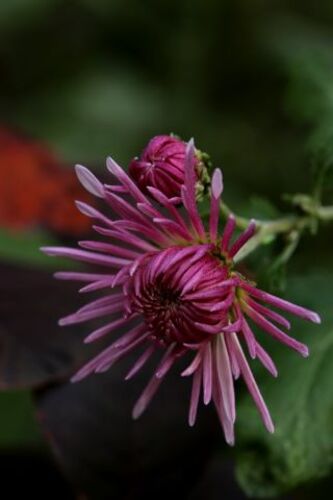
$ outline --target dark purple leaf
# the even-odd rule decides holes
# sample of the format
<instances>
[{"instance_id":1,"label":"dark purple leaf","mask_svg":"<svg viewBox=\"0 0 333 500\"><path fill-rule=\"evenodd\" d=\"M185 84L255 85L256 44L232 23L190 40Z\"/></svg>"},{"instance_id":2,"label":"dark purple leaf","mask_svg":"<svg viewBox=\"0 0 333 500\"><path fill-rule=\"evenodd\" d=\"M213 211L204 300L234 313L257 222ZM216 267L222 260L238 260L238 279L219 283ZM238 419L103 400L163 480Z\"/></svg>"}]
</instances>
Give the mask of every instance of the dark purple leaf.
<instances>
[{"instance_id":1,"label":"dark purple leaf","mask_svg":"<svg viewBox=\"0 0 333 500\"><path fill-rule=\"evenodd\" d=\"M164 499L172 497L186 498L199 481L206 462L215 446L221 447L223 440L218 421L208 407L200 411L199 420L194 428L188 428L187 415L190 392L190 382L179 377L179 367L175 367L160 388L145 414L136 421L131 418L132 408L151 373L153 366L131 381L124 382L123 378L133 361L128 359L114 366L107 374L92 376L82 382L75 384L67 383L44 389L37 394L38 415L43 428L50 440L52 447L66 474L83 498L100 500L109 498L133 500L148 498Z\"/></svg>"},{"instance_id":2,"label":"dark purple leaf","mask_svg":"<svg viewBox=\"0 0 333 500\"><path fill-rule=\"evenodd\" d=\"M32 387L66 376L73 371L75 365L79 365L81 357L89 354L88 347L82 348L82 337L87 331L86 327L78 326L70 330L58 327L58 318L69 313L77 307L80 299L76 292L77 286L71 284L58 282L53 278L49 270L30 269L1 263L0 269L0 389Z\"/></svg>"}]
</instances>

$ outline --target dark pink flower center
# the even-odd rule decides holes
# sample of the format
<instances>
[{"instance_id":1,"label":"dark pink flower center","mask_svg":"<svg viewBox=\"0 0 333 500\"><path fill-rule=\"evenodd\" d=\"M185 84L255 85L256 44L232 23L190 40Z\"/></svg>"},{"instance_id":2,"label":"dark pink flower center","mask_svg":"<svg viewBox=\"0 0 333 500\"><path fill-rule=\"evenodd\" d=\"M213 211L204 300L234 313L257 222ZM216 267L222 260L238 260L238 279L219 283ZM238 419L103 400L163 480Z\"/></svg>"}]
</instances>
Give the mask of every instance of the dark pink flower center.
<instances>
[{"instance_id":1,"label":"dark pink flower center","mask_svg":"<svg viewBox=\"0 0 333 500\"><path fill-rule=\"evenodd\" d=\"M169 345L175 342L181 345L185 343L197 343L209 338L212 334L221 332L221 327L227 323L228 319L227 315L228 307L224 307L226 301L230 300L232 291L230 287L224 285L228 277L228 269L223 262L210 252L207 245L198 245L191 248L183 248L175 247L147 256L136 271L131 280L128 296L131 311L141 313L152 339L161 345Z\"/></svg>"}]
</instances>

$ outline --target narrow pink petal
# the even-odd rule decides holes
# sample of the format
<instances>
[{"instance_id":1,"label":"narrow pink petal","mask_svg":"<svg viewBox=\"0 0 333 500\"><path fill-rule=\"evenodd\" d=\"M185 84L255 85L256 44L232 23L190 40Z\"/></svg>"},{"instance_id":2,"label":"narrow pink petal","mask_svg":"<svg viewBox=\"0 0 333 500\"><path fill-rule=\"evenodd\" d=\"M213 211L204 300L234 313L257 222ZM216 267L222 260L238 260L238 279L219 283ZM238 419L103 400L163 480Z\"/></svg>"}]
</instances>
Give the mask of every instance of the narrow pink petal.
<instances>
[{"instance_id":1,"label":"narrow pink petal","mask_svg":"<svg viewBox=\"0 0 333 500\"><path fill-rule=\"evenodd\" d=\"M170 213L174 218L183 228L183 229L187 231L189 238L191 235L188 230L187 225L182 216L179 210L172 204L171 200L166 197L161 191L153 187L147 187L148 191L154 196L156 200L164 206ZM156 218L159 215L155 215Z\"/></svg>"},{"instance_id":2,"label":"narrow pink petal","mask_svg":"<svg viewBox=\"0 0 333 500\"><path fill-rule=\"evenodd\" d=\"M249 306L247 304L243 307L246 313L258 326L267 332L272 336L281 342L300 353L304 357L308 357L309 353L308 347L304 344L289 336L281 330L271 323L261 315L255 311Z\"/></svg>"},{"instance_id":3,"label":"narrow pink petal","mask_svg":"<svg viewBox=\"0 0 333 500\"><path fill-rule=\"evenodd\" d=\"M135 339L133 342L122 349L118 350L113 349L113 351L109 353L109 358L99 363L95 369L95 373L103 373L109 370L116 362L133 349L139 345L146 340L149 335L149 332L146 333Z\"/></svg>"},{"instance_id":4,"label":"narrow pink petal","mask_svg":"<svg viewBox=\"0 0 333 500\"><path fill-rule=\"evenodd\" d=\"M181 376L189 376L193 374L197 369L200 365L202 361L202 354L201 350L199 350L189 366L181 373Z\"/></svg>"},{"instance_id":5,"label":"narrow pink petal","mask_svg":"<svg viewBox=\"0 0 333 500\"><path fill-rule=\"evenodd\" d=\"M238 332L241 330L243 322L242 317L238 317L235 322L230 323L222 328L223 332L226 333L234 332Z\"/></svg>"},{"instance_id":6,"label":"narrow pink petal","mask_svg":"<svg viewBox=\"0 0 333 500\"><path fill-rule=\"evenodd\" d=\"M154 345L150 345L143 353L138 359L130 370L125 377L125 381L130 379L140 371L140 370L145 364L151 356L155 350L155 346Z\"/></svg>"},{"instance_id":7,"label":"narrow pink petal","mask_svg":"<svg viewBox=\"0 0 333 500\"><path fill-rule=\"evenodd\" d=\"M259 343L257 343L256 346L256 353L258 358L266 369L273 375L271 376L277 377L278 373L276 366L272 359L269 355Z\"/></svg>"},{"instance_id":8,"label":"narrow pink petal","mask_svg":"<svg viewBox=\"0 0 333 500\"><path fill-rule=\"evenodd\" d=\"M189 140L186 148L185 161L184 169L185 177L185 185L188 190L188 193L194 203L195 203L195 192L196 176L194 163L195 159L195 149L194 142L193 138Z\"/></svg>"},{"instance_id":9,"label":"narrow pink petal","mask_svg":"<svg viewBox=\"0 0 333 500\"><path fill-rule=\"evenodd\" d=\"M138 232L145 237L151 239L154 243L158 243L163 246L167 241L167 235L163 234L157 229L144 224L141 224L137 222L129 220L117 220L112 223L112 227L119 230L132 231Z\"/></svg>"},{"instance_id":10,"label":"narrow pink petal","mask_svg":"<svg viewBox=\"0 0 333 500\"><path fill-rule=\"evenodd\" d=\"M78 178L81 183L85 188L88 191L92 194L100 198L104 198L105 193L103 185L95 176L90 170L85 167L81 165L76 165L75 170Z\"/></svg>"},{"instance_id":11,"label":"narrow pink petal","mask_svg":"<svg viewBox=\"0 0 333 500\"><path fill-rule=\"evenodd\" d=\"M75 201L76 206L81 213L91 218L93 218L99 220L103 222L109 227L112 223L111 219L110 219L96 209L85 203L80 201Z\"/></svg>"},{"instance_id":12,"label":"narrow pink petal","mask_svg":"<svg viewBox=\"0 0 333 500\"><path fill-rule=\"evenodd\" d=\"M196 272L195 270L193 275L189 280L185 281L185 284L181 291L181 296L185 295L188 291L193 291L199 283L201 280L204 274L204 270L199 268Z\"/></svg>"},{"instance_id":13,"label":"narrow pink petal","mask_svg":"<svg viewBox=\"0 0 333 500\"><path fill-rule=\"evenodd\" d=\"M204 350L202 367L203 379L203 396L204 404L207 405L211 401L212 393L212 356L211 345L208 341Z\"/></svg>"},{"instance_id":14,"label":"narrow pink petal","mask_svg":"<svg viewBox=\"0 0 333 500\"><path fill-rule=\"evenodd\" d=\"M182 197L193 227L197 232L200 237L205 238L205 230L199 213L197 208L195 187L196 183L195 163L195 153L194 142L192 138L188 143L186 150L184 171L185 169L185 183L182 187Z\"/></svg>"},{"instance_id":15,"label":"narrow pink petal","mask_svg":"<svg viewBox=\"0 0 333 500\"><path fill-rule=\"evenodd\" d=\"M129 267L123 267L116 273L112 281L111 286L113 288L120 285L124 285L126 282L128 278L129 272Z\"/></svg>"},{"instance_id":16,"label":"narrow pink petal","mask_svg":"<svg viewBox=\"0 0 333 500\"><path fill-rule=\"evenodd\" d=\"M150 243L144 240L137 236L122 230L117 230L104 228L99 226L93 226L93 229L100 234L111 237L120 241L122 241L138 248L145 251L153 251L157 249L157 247Z\"/></svg>"},{"instance_id":17,"label":"narrow pink petal","mask_svg":"<svg viewBox=\"0 0 333 500\"><path fill-rule=\"evenodd\" d=\"M65 257L80 261L96 264L108 267L118 267L123 266L130 263L129 259L124 259L116 257L112 257L91 252L85 251L79 249L75 249L64 247L43 247L42 250L44 253L50 256L54 256Z\"/></svg>"},{"instance_id":18,"label":"narrow pink petal","mask_svg":"<svg viewBox=\"0 0 333 500\"><path fill-rule=\"evenodd\" d=\"M188 420L189 424L189 426L193 427L195 423L197 415L198 404L200 396L201 388L201 367L199 366L195 373L194 372L192 387L190 403Z\"/></svg>"},{"instance_id":19,"label":"narrow pink petal","mask_svg":"<svg viewBox=\"0 0 333 500\"><path fill-rule=\"evenodd\" d=\"M94 331L85 338L84 341L86 343L90 343L102 337L121 326L122 326L130 321L129 318L120 318L114 321L113 321Z\"/></svg>"},{"instance_id":20,"label":"narrow pink petal","mask_svg":"<svg viewBox=\"0 0 333 500\"><path fill-rule=\"evenodd\" d=\"M215 351L215 358L217 378L222 396L222 402L228 419L234 422L236 417L235 402L235 397L233 380L230 360L229 357L224 334L217 335Z\"/></svg>"},{"instance_id":21,"label":"narrow pink petal","mask_svg":"<svg viewBox=\"0 0 333 500\"><path fill-rule=\"evenodd\" d=\"M128 194L129 191L128 190L125 186L121 185L111 185L105 184L104 186L107 191L111 192L115 192L124 194Z\"/></svg>"},{"instance_id":22,"label":"narrow pink petal","mask_svg":"<svg viewBox=\"0 0 333 500\"><path fill-rule=\"evenodd\" d=\"M243 318L242 332L246 343L251 357L253 359L255 358L257 353L256 350L257 344L254 333L248 324L244 317Z\"/></svg>"},{"instance_id":23,"label":"narrow pink petal","mask_svg":"<svg viewBox=\"0 0 333 500\"><path fill-rule=\"evenodd\" d=\"M118 293L116 294L111 294L100 298L88 303L88 304L80 308L78 312L82 312L91 310L104 306L116 303L120 303L124 301L124 298L123 293Z\"/></svg>"},{"instance_id":24,"label":"narrow pink petal","mask_svg":"<svg viewBox=\"0 0 333 500\"><path fill-rule=\"evenodd\" d=\"M92 292L106 288L111 288L112 283L114 278L114 275L109 275L106 279L100 280L90 284L83 287L79 290L79 293L87 293Z\"/></svg>"},{"instance_id":25,"label":"narrow pink petal","mask_svg":"<svg viewBox=\"0 0 333 500\"><path fill-rule=\"evenodd\" d=\"M234 301L235 294L233 290L232 290L227 297L227 298L219 303L212 307L212 312L216 311L220 311L224 310L227 311L232 305Z\"/></svg>"},{"instance_id":26,"label":"narrow pink petal","mask_svg":"<svg viewBox=\"0 0 333 500\"><path fill-rule=\"evenodd\" d=\"M174 255L170 258L169 263L168 262L169 267L174 266L183 260L187 259L187 262L190 256L195 253L199 246L193 245L178 249L176 249L178 250L172 254Z\"/></svg>"},{"instance_id":27,"label":"narrow pink petal","mask_svg":"<svg viewBox=\"0 0 333 500\"><path fill-rule=\"evenodd\" d=\"M289 321L285 318L276 312L271 310L256 302L249 297L246 297L246 302L255 310L265 316L271 319L277 323L281 325L287 329L290 329L291 325Z\"/></svg>"},{"instance_id":28,"label":"narrow pink petal","mask_svg":"<svg viewBox=\"0 0 333 500\"><path fill-rule=\"evenodd\" d=\"M168 348L165 353L157 368L155 372L155 376L158 378L162 378L165 376L172 366L174 362L176 357L175 352L176 343L172 343Z\"/></svg>"},{"instance_id":29,"label":"narrow pink petal","mask_svg":"<svg viewBox=\"0 0 333 500\"><path fill-rule=\"evenodd\" d=\"M107 243L98 241L79 241L78 243L80 247L85 249L92 250L96 250L100 252L105 252L114 255L129 259L134 259L140 256L141 254L132 250Z\"/></svg>"},{"instance_id":30,"label":"narrow pink petal","mask_svg":"<svg viewBox=\"0 0 333 500\"><path fill-rule=\"evenodd\" d=\"M144 324L140 324L128 331L124 334L112 344L111 345L110 347L115 348L113 349L123 348L130 344L139 336L140 336L146 332L146 327Z\"/></svg>"},{"instance_id":31,"label":"narrow pink petal","mask_svg":"<svg viewBox=\"0 0 333 500\"><path fill-rule=\"evenodd\" d=\"M271 418L269 411L266 405L252 373L236 335L237 334L231 334L231 340L234 348L235 354L241 370L242 375L250 393L253 398L261 416L266 427L269 432L274 432L274 425Z\"/></svg>"},{"instance_id":32,"label":"narrow pink petal","mask_svg":"<svg viewBox=\"0 0 333 500\"><path fill-rule=\"evenodd\" d=\"M147 216L151 218L156 217L162 217L162 214L152 205L144 203L140 203L140 201L137 205L138 210Z\"/></svg>"},{"instance_id":33,"label":"narrow pink petal","mask_svg":"<svg viewBox=\"0 0 333 500\"><path fill-rule=\"evenodd\" d=\"M121 218L128 219L141 223L151 225L151 218L147 217L138 210L136 206L134 206L129 203L122 197L109 192L106 192L106 200L111 207Z\"/></svg>"},{"instance_id":34,"label":"narrow pink petal","mask_svg":"<svg viewBox=\"0 0 333 500\"><path fill-rule=\"evenodd\" d=\"M211 190L210 216L209 224L210 240L215 242L217 237L218 226L219 218L219 209L220 199L223 189L223 182L222 173L220 169L215 169L212 177Z\"/></svg>"},{"instance_id":35,"label":"narrow pink petal","mask_svg":"<svg viewBox=\"0 0 333 500\"><path fill-rule=\"evenodd\" d=\"M221 245L221 249L224 253L228 251L229 244L235 230L236 222L235 218L231 213L228 217L226 225L222 236Z\"/></svg>"},{"instance_id":36,"label":"narrow pink petal","mask_svg":"<svg viewBox=\"0 0 333 500\"><path fill-rule=\"evenodd\" d=\"M164 378L157 378L154 374L138 400L135 405L133 409L132 416L133 419L138 419L146 409L156 392Z\"/></svg>"},{"instance_id":37,"label":"narrow pink petal","mask_svg":"<svg viewBox=\"0 0 333 500\"><path fill-rule=\"evenodd\" d=\"M60 271L62 272L58 272L54 273L54 277L61 280L70 280L74 281L91 282L102 279L106 277L111 276L111 277L114 275L88 273L74 272Z\"/></svg>"},{"instance_id":38,"label":"narrow pink petal","mask_svg":"<svg viewBox=\"0 0 333 500\"><path fill-rule=\"evenodd\" d=\"M221 332L223 328L224 324L224 320L216 324L212 325L205 323L203 323L196 321L193 322L195 326L201 330L202 331L211 334L216 334Z\"/></svg>"},{"instance_id":39,"label":"narrow pink petal","mask_svg":"<svg viewBox=\"0 0 333 500\"><path fill-rule=\"evenodd\" d=\"M213 387L213 399L217 412L220 421L225 437L227 443L231 446L233 446L235 441L234 430L234 422L228 418L227 413L226 415L225 409L222 398L223 398L220 388L220 385L218 379L216 363L215 362L213 373L214 380Z\"/></svg>"},{"instance_id":40,"label":"narrow pink petal","mask_svg":"<svg viewBox=\"0 0 333 500\"><path fill-rule=\"evenodd\" d=\"M315 312L292 303L280 298L254 287L248 283L242 281L238 284L244 289L249 292L249 294L258 299L274 306L289 312L295 315L316 323L320 323L321 321L320 316Z\"/></svg>"},{"instance_id":41,"label":"narrow pink petal","mask_svg":"<svg viewBox=\"0 0 333 500\"><path fill-rule=\"evenodd\" d=\"M83 311L79 311L75 313L65 317L59 320L58 323L61 326L65 326L85 322L97 318L123 311L123 301L118 302L104 307L94 308L91 310Z\"/></svg>"},{"instance_id":42,"label":"narrow pink petal","mask_svg":"<svg viewBox=\"0 0 333 500\"><path fill-rule=\"evenodd\" d=\"M115 362L115 359L119 359L120 355L128 352L124 349L120 351L115 351L113 344L105 349L81 368L71 379L71 382L78 382L97 370L99 366L102 366L110 362ZM116 354L119 358L114 358Z\"/></svg>"},{"instance_id":43,"label":"narrow pink petal","mask_svg":"<svg viewBox=\"0 0 333 500\"><path fill-rule=\"evenodd\" d=\"M176 222L169 219L161 218L154 218L153 220L157 225L162 227L165 231L171 234L172 236L184 239L186 241L192 241L193 237L180 225Z\"/></svg>"},{"instance_id":44,"label":"narrow pink petal","mask_svg":"<svg viewBox=\"0 0 333 500\"><path fill-rule=\"evenodd\" d=\"M205 239L205 232L201 217L200 216L197 209L196 202L193 202L191 197L188 194L187 189L184 184L181 188L182 200L185 207L191 223L193 230L200 238Z\"/></svg>"},{"instance_id":45,"label":"narrow pink petal","mask_svg":"<svg viewBox=\"0 0 333 500\"><path fill-rule=\"evenodd\" d=\"M132 180L122 168L109 156L106 163L108 169L118 180L122 184L126 187L133 197L135 199L139 202L150 203L149 201Z\"/></svg>"},{"instance_id":46,"label":"narrow pink petal","mask_svg":"<svg viewBox=\"0 0 333 500\"><path fill-rule=\"evenodd\" d=\"M248 241L252 238L255 233L256 229L256 224L254 220L253 219L245 230L237 239L232 246L228 252L228 257L233 258Z\"/></svg>"},{"instance_id":47,"label":"narrow pink petal","mask_svg":"<svg viewBox=\"0 0 333 500\"><path fill-rule=\"evenodd\" d=\"M151 220L151 216L146 217L136 206L132 206L122 198L118 196L111 193L107 193L106 199L115 212L120 215L121 220L113 221L113 227L120 224L124 225L125 229L131 229L124 224L128 222L133 223L133 228L138 227L144 228L144 232L145 231L149 232L152 237L157 241L164 241L165 235L161 227L157 225ZM150 205L144 204L148 207Z\"/></svg>"},{"instance_id":48,"label":"narrow pink petal","mask_svg":"<svg viewBox=\"0 0 333 500\"><path fill-rule=\"evenodd\" d=\"M146 272L148 281L154 281L157 277L163 273L163 269L164 267L165 261L169 260L168 257L172 249L169 249L164 252L160 252L155 254L148 263L147 266L147 271ZM170 265L170 260L169 262L169 267Z\"/></svg>"},{"instance_id":49,"label":"narrow pink petal","mask_svg":"<svg viewBox=\"0 0 333 500\"><path fill-rule=\"evenodd\" d=\"M192 256L185 261L181 262L176 271L170 278L170 285L174 287L178 287L181 280L184 281L186 276L190 276L193 271L193 265L201 259L207 252L207 245L199 245Z\"/></svg>"},{"instance_id":50,"label":"narrow pink petal","mask_svg":"<svg viewBox=\"0 0 333 500\"><path fill-rule=\"evenodd\" d=\"M232 279L226 280L215 287L211 289L199 291L192 293L188 293L184 296L184 300L191 301L201 300L205 300L208 298L217 298L222 297L225 292L226 288L234 286L236 283L236 281ZM232 305L232 300L234 296L231 292L228 297L232 295L232 299L230 299ZM218 310L218 304L216 304L217 308ZM229 305L229 298L228 303Z\"/></svg>"},{"instance_id":51,"label":"narrow pink petal","mask_svg":"<svg viewBox=\"0 0 333 500\"><path fill-rule=\"evenodd\" d=\"M214 170L212 178L211 189L212 197L218 200L221 196L223 191L223 180L222 171L218 168Z\"/></svg>"},{"instance_id":52,"label":"narrow pink petal","mask_svg":"<svg viewBox=\"0 0 333 500\"><path fill-rule=\"evenodd\" d=\"M240 373L240 368L237 361L234 350L233 345L231 341L231 337L229 335L225 335L225 340L229 357L230 360L232 373L235 380L239 379Z\"/></svg>"},{"instance_id":53,"label":"narrow pink petal","mask_svg":"<svg viewBox=\"0 0 333 500\"><path fill-rule=\"evenodd\" d=\"M71 382L74 383L78 382L82 380L94 372L95 369L98 364L99 360L101 357L106 355L109 351L109 349L107 349L103 351L98 355L87 363L77 372L70 378Z\"/></svg>"}]
</instances>

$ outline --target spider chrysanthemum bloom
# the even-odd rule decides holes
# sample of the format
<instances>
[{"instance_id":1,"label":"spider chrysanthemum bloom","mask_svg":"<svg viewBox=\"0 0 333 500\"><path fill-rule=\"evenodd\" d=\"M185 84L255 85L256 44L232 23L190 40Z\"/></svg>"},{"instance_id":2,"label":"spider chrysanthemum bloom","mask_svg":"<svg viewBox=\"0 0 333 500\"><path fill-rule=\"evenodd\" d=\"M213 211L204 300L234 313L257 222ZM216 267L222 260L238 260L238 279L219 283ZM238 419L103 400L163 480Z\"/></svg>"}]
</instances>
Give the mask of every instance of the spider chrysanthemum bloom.
<instances>
[{"instance_id":1,"label":"spider chrysanthemum bloom","mask_svg":"<svg viewBox=\"0 0 333 500\"><path fill-rule=\"evenodd\" d=\"M148 198L121 168L109 157L106 165L118 182L113 185L102 185L90 171L81 166L77 166L77 174L83 185L92 193L105 200L116 216L113 220L85 204L78 202L79 210L100 222L93 229L113 242L89 241L80 242L81 249L57 248L43 248L48 255L67 257L105 267L105 273L57 272L57 278L87 282L82 291L105 290L105 295L60 321L63 326L106 316L106 324L93 332L86 338L86 342L91 342L110 334L115 335L119 326L128 330L81 369L72 379L77 382L92 373L106 371L118 360L134 349L141 349L137 360L125 379L130 379L139 371L155 351L161 351L162 357L147 386L134 407L133 416L138 418L148 405L164 377L177 360L188 353L193 354L189 366L182 372L182 376L192 376L193 380L189 411L189 424L194 425L201 392L204 404L214 403L228 443L234 443L235 402L234 379L242 376L268 430L272 432L274 427L269 413L250 368L244 352L245 347L252 358L257 358L273 376L277 375L276 367L268 354L258 342L248 320L275 338L305 356L309 355L307 347L284 332L281 328L290 329L290 321L268 307L264 303L317 323L321 320L317 314L260 290L234 270L233 259L255 232L254 221L234 242L235 219L230 215L221 236L218 231L220 197L223 187L221 170L216 169L212 175L210 218L206 228L199 214L195 197L195 183L194 146L191 140L187 146L184 168L185 175L181 195L184 210L177 209L163 192L154 187L147 188L152 198Z\"/></svg>"}]
</instances>

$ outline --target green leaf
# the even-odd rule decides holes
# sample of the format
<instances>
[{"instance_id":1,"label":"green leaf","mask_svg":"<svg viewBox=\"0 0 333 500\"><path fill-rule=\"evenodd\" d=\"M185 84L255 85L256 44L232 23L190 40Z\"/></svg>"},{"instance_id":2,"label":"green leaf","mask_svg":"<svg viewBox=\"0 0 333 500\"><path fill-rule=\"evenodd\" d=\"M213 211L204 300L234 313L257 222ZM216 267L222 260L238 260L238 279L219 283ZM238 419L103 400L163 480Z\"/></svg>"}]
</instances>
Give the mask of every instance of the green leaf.
<instances>
[{"instance_id":1,"label":"green leaf","mask_svg":"<svg viewBox=\"0 0 333 500\"><path fill-rule=\"evenodd\" d=\"M255 195L251 196L249 205L247 211L246 209L244 214L242 211L242 215L251 218L263 220L275 219L281 214L271 201L266 198L259 196Z\"/></svg>"},{"instance_id":2,"label":"green leaf","mask_svg":"<svg viewBox=\"0 0 333 500\"><path fill-rule=\"evenodd\" d=\"M310 357L304 360L282 346L276 348L273 357L279 369L279 377L275 379L269 378L266 373L258 376L259 383L276 425L275 435L270 435L265 431L249 397L245 397L240 405L239 412L237 462L237 473L238 481L249 496L266 497L273 496L300 484L329 474L333 464L333 395L332 388L333 366L333 320L332 309L333 275L304 276L289 280L288 297L296 302L321 312L322 325L318 326L298 321L293 330L295 336L308 344L310 348Z\"/></svg>"},{"instance_id":3,"label":"green leaf","mask_svg":"<svg viewBox=\"0 0 333 500\"><path fill-rule=\"evenodd\" d=\"M29 391L15 391L11 392L0 393L0 405L1 409L0 418L0 445L1 449L32 447L42 447L42 438L40 430L34 415L35 412Z\"/></svg>"},{"instance_id":4,"label":"green leaf","mask_svg":"<svg viewBox=\"0 0 333 500\"><path fill-rule=\"evenodd\" d=\"M273 44L278 55L283 64L288 80L286 99L287 110L294 119L309 126L308 131L307 148L312 157L312 163L319 178L322 174L330 180L330 187L332 186L333 156L333 71L331 51L332 36L298 22L284 22L284 31L281 44L281 32L274 36L273 29Z\"/></svg>"},{"instance_id":5,"label":"green leaf","mask_svg":"<svg viewBox=\"0 0 333 500\"><path fill-rule=\"evenodd\" d=\"M51 259L40 251L40 247L43 246L53 245L57 242L48 233L40 231L29 232L29 231L16 232L0 228L0 260L16 263L27 264L35 266L53 268L56 266L62 265L62 262L57 262L53 259ZM68 263L65 263L66 267L68 267Z\"/></svg>"}]
</instances>

